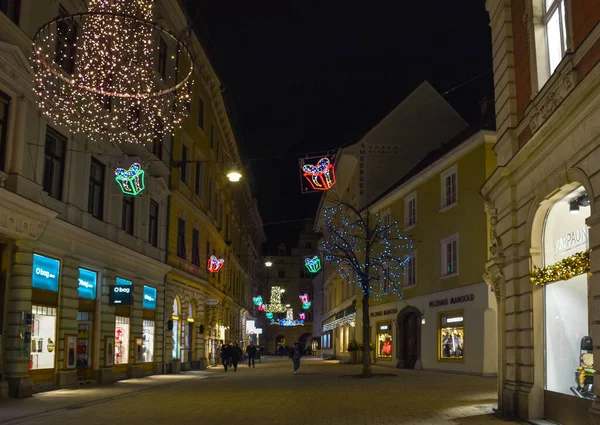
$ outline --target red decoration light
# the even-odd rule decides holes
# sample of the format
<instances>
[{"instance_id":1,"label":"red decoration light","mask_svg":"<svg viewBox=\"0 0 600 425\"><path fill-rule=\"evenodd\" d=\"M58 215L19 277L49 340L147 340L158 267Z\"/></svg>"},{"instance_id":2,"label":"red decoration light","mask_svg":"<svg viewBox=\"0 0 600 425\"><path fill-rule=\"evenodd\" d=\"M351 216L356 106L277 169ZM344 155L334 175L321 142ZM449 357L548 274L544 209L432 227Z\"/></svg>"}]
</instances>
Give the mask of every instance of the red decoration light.
<instances>
[{"instance_id":1,"label":"red decoration light","mask_svg":"<svg viewBox=\"0 0 600 425\"><path fill-rule=\"evenodd\" d=\"M264 311L265 309L265 304L262 304L258 306L258 310L260 311Z\"/></svg>"},{"instance_id":2,"label":"red decoration light","mask_svg":"<svg viewBox=\"0 0 600 425\"><path fill-rule=\"evenodd\" d=\"M207 267L208 271L214 273L219 272L223 265L225 260L224 259L220 259L213 255L209 258Z\"/></svg>"},{"instance_id":3,"label":"red decoration light","mask_svg":"<svg viewBox=\"0 0 600 425\"><path fill-rule=\"evenodd\" d=\"M316 165L306 164L302 167L304 172L304 176L314 190L328 190L336 183L335 168L328 158L321 158Z\"/></svg>"},{"instance_id":4,"label":"red decoration light","mask_svg":"<svg viewBox=\"0 0 600 425\"><path fill-rule=\"evenodd\" d=\"M306 314L304 313L299 313L299 319L302 320L306 320Z\"/></svg>"}]
</instances>

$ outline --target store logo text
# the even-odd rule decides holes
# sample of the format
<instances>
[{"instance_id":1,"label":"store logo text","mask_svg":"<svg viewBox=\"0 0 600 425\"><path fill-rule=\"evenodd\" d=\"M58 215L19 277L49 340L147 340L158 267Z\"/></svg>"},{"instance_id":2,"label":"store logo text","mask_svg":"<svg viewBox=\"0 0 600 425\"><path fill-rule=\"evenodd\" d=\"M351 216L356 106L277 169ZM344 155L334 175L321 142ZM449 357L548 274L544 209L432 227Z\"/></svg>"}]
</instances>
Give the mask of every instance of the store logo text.
<instances>
[{"instance_id":1,"label":"store logo text","mask_svg":"<svg viewBox=\"0 0 600 425\"><path fill-rule=\"evenodd\" d=\"M50 272L38 267L37 269L36 267L36 274L39 275L44 276L44 277L49 279L52 278L52 279L56 277L53 273Z\"/></svg>"},{"instance_id":2,"label":"store logo text","mask_svg":"<svg viewBox=\"0 0 600 425\"><path fill-rule=\"evenodd\" d=\"M448 305L449 304L454 304L472 301L474 300L474 294L469 294L463 296L447 298L446 299L431 301L429 303L429 307L431 308Z\"/></svg>"},{"instance_id":3,"label":"store logo text","mask_svg":"<svg viewBox=\"0 0 600 425\"><path fill-rule=\"evenodd\" d=\"M588 227L585 225L580 228L572 232L568 233L559 239L555 240L554 249L555 252L560 252L568 249L582 244L587 243L589 235Z\"/></svg>"}]
</instances>

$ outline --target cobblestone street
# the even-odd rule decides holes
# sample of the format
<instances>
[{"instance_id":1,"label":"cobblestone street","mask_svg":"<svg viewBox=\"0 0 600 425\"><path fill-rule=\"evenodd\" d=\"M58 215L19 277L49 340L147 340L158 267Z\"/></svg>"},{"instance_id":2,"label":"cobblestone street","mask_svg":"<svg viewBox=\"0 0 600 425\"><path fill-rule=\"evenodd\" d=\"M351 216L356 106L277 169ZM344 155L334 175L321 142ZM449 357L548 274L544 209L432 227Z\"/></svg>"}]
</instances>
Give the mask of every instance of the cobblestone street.
<instances>
[{"instance_id":1,"label":"cobblestone street","mask_svg":"<svg viewBox=\"0 0 600 425\"><path fill-rule=\"evenodd\" d=\"M207 371L123 381L113 386L43 393L26 400L9 400L0 402L0 424L88 425L103 424L189 424L208 423L212 425L225 424L255 423L297 425L302 424L474 424L516 424L492 417L492 409L495 405L495 379L429 372L405 371L374 366L375 374L395 374L367 380L353 378L360 370L360 366L345 365L313 359L304 359L298 375L293 375L291 362L286 359L268 358L251 370L244 364L235 372L215 368Z\"/></svg>"}]
</instances>

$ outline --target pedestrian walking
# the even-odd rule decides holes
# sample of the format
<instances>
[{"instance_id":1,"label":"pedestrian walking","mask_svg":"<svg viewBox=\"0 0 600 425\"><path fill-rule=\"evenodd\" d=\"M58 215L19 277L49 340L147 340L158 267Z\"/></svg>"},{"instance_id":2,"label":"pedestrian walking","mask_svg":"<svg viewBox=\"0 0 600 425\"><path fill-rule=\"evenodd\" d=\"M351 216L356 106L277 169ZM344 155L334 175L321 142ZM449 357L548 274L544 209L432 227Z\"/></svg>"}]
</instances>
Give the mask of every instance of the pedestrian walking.
<instances>
[{"instance_id":1,"label":"pedestrian walking","mask_svg":"<svg viewBox=\"0 0 600 425\"><path fill-rule=\"evenodd\" d=\"M236 342L232 348L231 346L231 362L234 368L234 371L237 371L238 362L240 358L241 358L243 353L237 342Z\"/></svg>"},{"instance_id":2,"label":"pedestrian walking","mask_svg":"<svg viewBox=\"0 0 600 425\"><path fill-rule=\"evenodd\" d=\"M257 350L256 346L251 342L247 348L246 351L248 358L248 367L255 367L255 358Z\"/></svg>"},{"instance_id":3,"label":"pedestrian walking","mask_svg":"<svg viewBox=\"0 0 600 425\"><path fill-rule=\"evenodd\" d=\"M221 348L221 358L225 373L226 372L228 368L231 350L228 344L223 344Z\"/></svg>"},{"instance_id":4,"label":"pedestrian walking","mask_svg":"<svg viewBox=\"0 0 600 425\"><path fill-rule=\"evenodd\" d=\"M294 374L297 374L297 372L300 366L301 351L300 346L298 342L296 342L294 346L291 348L290 353L289 355L293 362L294 370Z\"/></svg>"}]
</instances>

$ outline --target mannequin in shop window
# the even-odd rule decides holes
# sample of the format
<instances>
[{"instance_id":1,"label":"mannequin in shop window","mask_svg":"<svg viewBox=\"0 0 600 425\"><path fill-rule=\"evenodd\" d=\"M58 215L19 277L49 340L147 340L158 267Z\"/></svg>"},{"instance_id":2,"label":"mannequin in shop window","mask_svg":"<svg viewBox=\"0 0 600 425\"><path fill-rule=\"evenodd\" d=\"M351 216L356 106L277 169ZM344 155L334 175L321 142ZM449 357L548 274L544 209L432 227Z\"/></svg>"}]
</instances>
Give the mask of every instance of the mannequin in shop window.
<instances>
[{"instance_id":1,"label":"mannequin in shop window","mask_svg":"<svg viewBox=\"0 0 600 425\"><path fill-rule=\"evenodd\" d=\"M451 357L452 342L452 338L449 332L446 332L444 335L442 340L443 344L443 357L447 358Z\"/></svg>"},{"instance_id":2,"label":"mannequin in shop window","mask_svg":"<svg viewBox=\"0 0 600 425\"><path fill-rule=\"evenodd\" d=\"M384 341L381 351L382 355L385 356L391 356L392 352L392 345L391 338L388 336L387 336Z\"/></svg>"}]
</instances>

